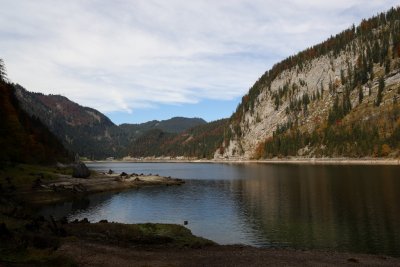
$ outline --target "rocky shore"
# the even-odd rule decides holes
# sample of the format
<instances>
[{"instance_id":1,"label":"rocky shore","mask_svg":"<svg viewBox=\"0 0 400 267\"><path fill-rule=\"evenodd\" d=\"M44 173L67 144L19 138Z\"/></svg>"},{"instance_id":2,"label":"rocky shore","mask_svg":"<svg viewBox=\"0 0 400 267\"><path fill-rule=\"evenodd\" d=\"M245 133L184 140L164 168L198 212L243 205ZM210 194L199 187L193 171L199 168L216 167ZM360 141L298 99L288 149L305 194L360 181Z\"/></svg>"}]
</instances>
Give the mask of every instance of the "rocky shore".
<instances>
[{"instance_id":1,"label":"rocky shore","mask_svg":"<svg viewBox=\"0 0 400 267\"><path fill-rule=\"evenodd\" d=\"M161 176L157 174L115 173L112 171L105 173L98 172L91 170L88 176L84 174L85 178L79 178L73 177L75 173L72 166L41 166L20 164L3 169L0 169L0 194L5 194L10 195L24 202L37 206L63 201L74 198L80 198L86 195L96 193L112 191L120 191L147 186L171 186L185 184L184 180L170 177Z\"/></svg>"},{"instance_id":2,"label":"rocky shore","mask_svg":"<svg viewBox=\"0 0 400 267\"><path fill-rule=\"evenodd\" d=\"M180 185L185 184L184 180L180 179L156 175L117 173L106 173L92 172L89 178L75 178L68 175L58 175L58 177L54 179L42 181L36 181L35 190L33 193L33 198L35 203L42 204L59 201L73 197L78 197L82 195L96 193L112 191L120 191L147 186L166 185L164 186ZM51 196L53 197L46 197L46 195Z\"/></svg>"},{"instance_id":3,"label":"rocky shore","mask_svg":"<svg viewBox=\"0 0 400 267\"><path fill-rule=\"evenodd\" d=\"M167 177L156 175L132 174L125 174L127 173L117 174L98 173L88 178L72 178L68 176L60 176L58 179L41 184L41 187L45 189L49 189L60 192L67 191L81 193L93 193L109 191L117 191L144 186L159 185L180 185L185 182L181 179Z\"/></svg>"}]
</instances>

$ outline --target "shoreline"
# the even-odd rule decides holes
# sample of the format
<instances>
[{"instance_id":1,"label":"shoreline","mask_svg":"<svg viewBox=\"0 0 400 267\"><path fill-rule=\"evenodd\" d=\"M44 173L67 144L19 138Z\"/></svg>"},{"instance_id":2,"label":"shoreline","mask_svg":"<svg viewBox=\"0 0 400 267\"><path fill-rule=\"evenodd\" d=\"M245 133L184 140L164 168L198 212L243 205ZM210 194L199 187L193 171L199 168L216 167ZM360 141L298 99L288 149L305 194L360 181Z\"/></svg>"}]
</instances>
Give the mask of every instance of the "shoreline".
<instances>
[{"instance_id":1,"label":"shoreline","mask_svg":"<svg viewBox=\"0 0 400 267\"><path fill-rule=\"evenodd\" d=\"M33 206L44 205L65 201L76 198L80 198L87 195L105 192L119 192L127 190L150 186L178 186L184 184L184 180L168 176L168 177L155 174L138 174L134 173L130 174L124 173L108 173L92 171L90 177L86 178L76 178L72 177L72 169L69 165L60 167L22 164L17 164L0 170L0 200L3 195L17 199L20 201Z\"/></svg>"},{"instance_id":2,"label":"shoreline","mask_svg":"<svg viewBox=\"0 0 400 267\"><path fill-rule=\"evenodd\" d=\"M113 192L120 192L131 189L135 189L147 186L178 186L184 184L185 180L157 175L131 174L122 175L118 173L111 174L101 173L97 173L89 178L74 178L67 175L63 175L53 180L42 182L35 191L30 193L32 204L39 205L43 205L66 201L70 199L98 193Z\"/></svg>"},{"instance_id":3,"label":"shoreline","mask_svg":"<svg viewBox=\"0 0 400 267\"><path fill-rule=\"evenodd\" d=\"M388 158L319 158L278 158L257 160L245 159L158 159L143 159L121 160L105 160L83 161L86 163L155 163L214 163L219 164L223 163L228 164L293 164L316 165L400 165L400 159Z\"/></svg>"},{"instance_id":4,"label":"shoreline","mask_svg":"<svg viewBox=\"0 0 400 267\"><path fill-rule=\"evenodd\" d=\"M77 197L87 194L108 191L118 191L141 186L182 184L183 181L164 176L133 174L129 175L113 174L98 173L90 179L73 178L65 174L56 179L45 180L42 184L46 187L30 188L31 193L24 196L25 202L20 202L17 192L27 187L17 186L17 191L1 195L0 199L4 205L0 213L0 217L3 221L2 227L3 233L12 232L12 238L2 235L8 242L0 242L7 250L6 258L0 256L0 265L6 262L7 257L15 257L15 264L33 263L30 255L39 250L42 254L37 260L39 265L58 258L62 262L93 266L120 266L145 265L158 266L163 265L180 266L248 266L254 265L261 266L265 264L283 266L313 266L317 265L338 266L352 266L356 264L379 266L400 266L400 258L382 255L312 249L274 248L260 248L242 245L221 245L192 234L190 230L181 225L175 224L127 224L108 222L104 220L96 223L84 219L79 222L66 222L40 218L32 214L31 206L35 200L53 200L63 201L70 197ZM18 246L20 240L24 240L32 250L25 250ZM32 181L24 181L28 187L35 178L31 178ZM35 204L44 205L50 204L39 201ZM22 259L20 256L21 251L27 253ZM111 188L111 184L122 188ZM19 209L18 213L8 212ZM83 188L87 189L82 192L78 192ZM55 191L50 185L57 187ZM57 266L71 266L66 264ZM32 172L31 169L24 172ZM42 241L38 245L37 240Z\"/></svg>"}]
</instances>

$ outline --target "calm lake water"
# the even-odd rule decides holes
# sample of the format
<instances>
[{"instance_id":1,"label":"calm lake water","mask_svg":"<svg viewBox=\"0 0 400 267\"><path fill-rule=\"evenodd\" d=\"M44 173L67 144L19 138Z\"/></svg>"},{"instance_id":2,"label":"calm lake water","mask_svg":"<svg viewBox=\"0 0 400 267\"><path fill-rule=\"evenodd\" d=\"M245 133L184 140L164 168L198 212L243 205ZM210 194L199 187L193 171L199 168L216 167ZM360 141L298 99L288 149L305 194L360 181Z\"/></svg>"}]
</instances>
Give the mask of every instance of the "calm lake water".
<instances>
[{"instance_id":1,"label":"calm lake water","mask_svg":"<svg viewBox=\"0 0 400 267\"><path fill-rule=\"evenodd\" d=\"M165 186L149 187L117 193L97 194L78 201L68 202L47 207L41 212L46 215L67 216L70 220L87 218L94 223L104 218L110 221L128 223L157 222L182 224L186 220L190 223L186 226L195 234L215 241L222 244L245 244L257 246L330 249L345 251L372 253L400 256L400 166L301 165L283 164L223 164L201 163L102 163L87 165L93 169L103 171L111 169L117 172L155 174L185 179L186 184L179 186Z\"/></svg>"}]
</instances>

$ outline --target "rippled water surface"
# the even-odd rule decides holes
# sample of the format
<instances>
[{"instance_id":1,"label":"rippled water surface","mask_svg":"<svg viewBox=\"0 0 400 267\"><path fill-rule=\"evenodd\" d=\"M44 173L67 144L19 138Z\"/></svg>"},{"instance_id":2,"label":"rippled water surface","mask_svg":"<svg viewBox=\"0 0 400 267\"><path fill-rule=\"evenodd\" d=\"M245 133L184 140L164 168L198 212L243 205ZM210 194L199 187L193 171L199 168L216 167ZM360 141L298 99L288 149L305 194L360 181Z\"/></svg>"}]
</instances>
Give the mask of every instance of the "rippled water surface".
<instances>
[{"instance_id":1,"label":"rippled water surface","mask_svg":"<svg viewBox=\"0 0 400 267\"><path fill-rule=\"evenodd\" d=\"M155 174L185 179L186 183L181 186L165 186L149 187L117 193L97 194L78 201L68 202L47 207L41 212L46 215L67 216L70 220L86 218L93 222L103 219L126 223L157 222L182 224L186 220L193 233L223 244L239 243L260 246L270 246L304 248L324 248L355 252L376 253L400 256L400 167L394 166L299 165L283 164L229 164L197 163L102 163L87 165L92 169L105 171L111 169L117 172Z\"/></svg>"}]
</instances>

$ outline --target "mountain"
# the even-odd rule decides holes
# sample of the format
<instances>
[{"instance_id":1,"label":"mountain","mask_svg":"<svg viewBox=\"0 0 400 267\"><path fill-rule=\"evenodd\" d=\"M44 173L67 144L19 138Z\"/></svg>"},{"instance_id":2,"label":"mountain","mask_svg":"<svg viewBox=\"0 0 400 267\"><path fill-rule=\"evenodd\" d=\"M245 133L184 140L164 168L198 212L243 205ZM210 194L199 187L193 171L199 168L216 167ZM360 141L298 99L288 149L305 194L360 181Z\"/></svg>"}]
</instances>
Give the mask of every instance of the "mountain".
<instances>
[{"instance_id":1,"label":"mountain","mask_svg":"<svg viewBox=\"0 0 400 267\"><path fill-rule=\"evenodd\" d=\"M3 79L3 73L0 73L0 148L0 163L5 162L15 162L43 164L44 163L67 162L71 159L68 152L57 138L36 118L32 117L19 107L19 103L15 95L15 91L14 87Z\"/></svg>"},{"instance_id":2,"label":"mountain","mask_svg":"<svg viewBox=\"0 0 400 267\"><path fill-rule=\"evenodd\" d=\"M354 26L319 44L307 49L276 64L259 79L242 99L240 104L230 119L229 126L222 148L215 152L215 158L263 158L292 156L313 157L363 157L367 156L378 157L395 157L400 156L400 9L399 6L367 20L363 20L359 26Z\"/></svg>"},{"instance_id":3,"label":"mountain","mask_svg":"<svg viewBox=\"0 0 400 267\"><path fill-rule=\"evenodd\" d=\"M38 117L62 142L66 148L78 154L89 158L100 159L113 156L122 156L123 149L127 144L126 133L117 126L106 116L94 109L81 106L65 97L58 95L46 95L39 93L33 93L26 90L18 84L13 87L15 87L16 94L21 106L28 114Z\"/></svg>"},{"instance_id":4,"label":"mountain","mask_svg":"<svg viewBox=\"0 0 400 267\"><path fill-rule=\"evenodd\" d=\"M39 93L33 93L28 91L21 86L17 84L14 86L17 98L22 108L29 114L36 117L46 125L62 142L66 148L80 155L93 159L103 159L109 157L121 157L126 155L130 151L133 146L137 147L135 151L140 151L139 155L146 155L156 149L152 147L159 143L158 139L152 139L155 143L148 143L147 152L143 152L144 144L140 143L140 140L152 138L155 132L160 131L164 135L175 136L193 127L201 126L206 124L205 120L198 118L191 118L177 117L162 121L152 121L140 124L123 124L119 126L115 125L108 117L94 109L82 106L60 95L46 95Z\"/></svg>"},{"instance_id":5,"label":"mountain","mask_svg":"<svg viewBox=\"0 0 400 267\"><path fill-rule=\"evenodd\" d=\"M212 158L216 150L220 148L222 142L224 137L224 132L227 127L228 119L224 119L208 123L199 125L188 129L180 133L169 133L159 129L154 129L150 130L132 142L128 148L128 154L132 157L181 157L179 156L194 158Z\"/></svg>"},{"instance_id":6,"label":"mountain","mask_svg":"<svg viewBox=\"0 0 400 267\"><path fill-rule=\"evenodd\" d=\"M21 86L15 85L16 93L22 108L30 114L38 117L63 143L70 150L91 158L100 158L129 155L135 157L158 156L180 156L204 158L237 158L241 159L297 156L308 157L400 157L400 6L361 22L357 27L353 26L319 44L309 48L276 64L261 76L242 99L236 110L229 119L206 123L200 119L175 118L165 121L153 121L142 124L124 124L116 127L107 117L95 110L81 106L61 96L45 95L27 92Z\"/></svg>"},{"instance_id":7,"label":"mountain","mask_svg":"<svg viewBox=\"0 0 400 267\"><path fill-rule=\"evenodd\" d=\"M200 118L173 117L173 118L166 120L161 121L155 120L139 124L122 124L119 126L128 136L129 140L133 141L134 140L141 136L148 131L157 129L167 133L180 133L190 128L200 125L206 124L207 122Z\"/></svg>"}]
</instances>

